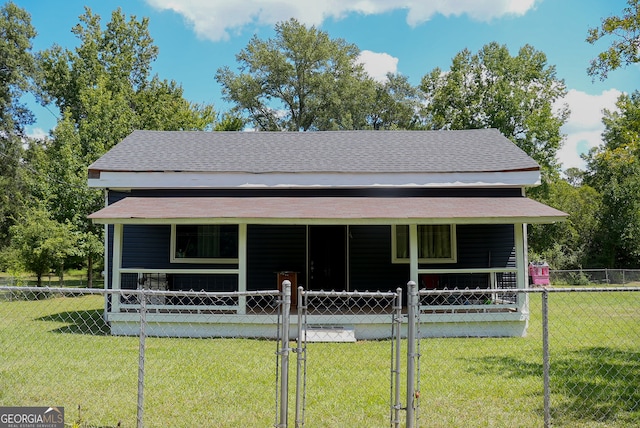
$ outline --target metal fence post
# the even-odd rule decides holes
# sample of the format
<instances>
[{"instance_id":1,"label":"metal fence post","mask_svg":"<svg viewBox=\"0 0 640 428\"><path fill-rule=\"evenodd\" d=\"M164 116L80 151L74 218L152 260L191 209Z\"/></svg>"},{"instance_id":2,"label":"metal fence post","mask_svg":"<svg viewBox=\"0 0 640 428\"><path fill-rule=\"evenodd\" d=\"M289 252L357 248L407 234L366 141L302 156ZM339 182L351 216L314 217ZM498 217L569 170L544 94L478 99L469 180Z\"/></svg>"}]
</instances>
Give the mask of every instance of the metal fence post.
<instances>
[{"instance_id":1,"label":"metal fence post","mask_svg":"<svg viewBox=\"0 0 640 428\"><path fill-rule=\"evenodd\" d=\"M281 346L280 353L281 363L280 396L280 418L277 426L283 428L288 427L288 386L289 352L290 351L289 344L290 311L291 301L291 282L285 279L282 284L283 298L283 307L282 312L283 316L282 325Z\"/></svg>"},{"instance_id":2,"label":"metal fence post","mask_svg":"<svg viewBox=\"0 0 640 428\"><path fill-rule=\"evenodd\" d=\"M304 287L298 287L297 302L297 330L298 334L296 351L297 355L296 386L296 394L295 427L298 428L304 426L304 405L303 401L305 396L303 392L303 376L306 372L306 350L303 346L304 337L303 336L303 314L305 313L306 309L303 302L303 297Z\"/></svg>"},{"instance_id":3,"label":"metal fence post","mask_svg":"<svg viewBox=\"0 0 640 428\"><path fill-rule=\"evenodd\" d=\"M414 417L416 392L415 389L415 368L416 346L416 331L417 327L416 323L417 317L416 318L418 303L419 303L417 285L415 281L409 281L407 285L408 291L407 314L408 325L407 328L407 381L406 428L414 428Z\"/></svg>"},{"instance_id":4,"label":"metal fence post","mask_svg":"<svg viewBox=\"0 0 640 428\"><path fill-rule=\"evenodd\" d=\"M138 376L138 392L137 415L137 428L143 428L144 424L143 422L144 408L144 387L145 365L146 333L146 295L144 290L140 290L139 298L140 304L140 320L139 343L139 353Z\"/></svg>"},{"instance_id":5,"label":"metal fence post","mask_svg":"<svg viewBox=\"0 0 640 428\"><path fill-rule=\"evenodd\" d=\"M392 381L392 389L395 393L392 404L392 427L399 427L400 419L400 411L402 407L400 390L401 382L401 340L402 336L401 332L402 320L402 288L397 288L396 292L393 325L393 332L391 340L392 346L392 362L395 358L395 363L392 367L393 374Z\"/></svg>"},{"instance_id":6,"label":"metal fence post","mask_svg":"<svg viewBox=\"0 0 640 428\"><path fill-rule=\"evenodd\" d=\"M544 424L545 428L550 428L551 424L550 399L550 365L549 346L548 313L548 292L545 288L542 293L542 336L543 358L543 368L544 390Z\"/></svg>"}]
</instances>

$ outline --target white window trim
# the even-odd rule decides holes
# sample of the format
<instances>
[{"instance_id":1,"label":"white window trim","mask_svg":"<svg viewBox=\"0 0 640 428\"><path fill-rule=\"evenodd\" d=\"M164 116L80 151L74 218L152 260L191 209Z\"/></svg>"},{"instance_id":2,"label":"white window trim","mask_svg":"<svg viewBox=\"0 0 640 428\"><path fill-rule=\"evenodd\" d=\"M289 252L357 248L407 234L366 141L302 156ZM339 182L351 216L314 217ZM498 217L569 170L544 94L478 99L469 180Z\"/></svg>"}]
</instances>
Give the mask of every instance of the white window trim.
<instances>
[{"instance_id":1,"label":"white window trim","mask_svg":"<svg viewBox=\"0 0 640 428\"><path fill-rule=\"evenodd\" d=\"M172 224L171 227L170 252L170 263L182 263L205 264L235 264L239 263L239 258L196 258L176 257L176 224ZM237 238L240 239L240 236Z\"/></svg>"},{"instance_id":2,"label":"white window trim","mask_svg":"<svg viewBox=\"0 0 640 428\"><path fill-rule=\"evenodd\" d=\"M457 263L457 249L456 228L456 224L450 224L450 231L451 249L452 257L448 258L419 258L417 262L427 264L450 263ZM410 264L410 257L403 258L397 257L396 238L397 235L396 230L397 225L392 225L391 234L391 243L392 263L397 264ZM407 225L398 225L402 227Z\"/></svg>"}]
</instances>

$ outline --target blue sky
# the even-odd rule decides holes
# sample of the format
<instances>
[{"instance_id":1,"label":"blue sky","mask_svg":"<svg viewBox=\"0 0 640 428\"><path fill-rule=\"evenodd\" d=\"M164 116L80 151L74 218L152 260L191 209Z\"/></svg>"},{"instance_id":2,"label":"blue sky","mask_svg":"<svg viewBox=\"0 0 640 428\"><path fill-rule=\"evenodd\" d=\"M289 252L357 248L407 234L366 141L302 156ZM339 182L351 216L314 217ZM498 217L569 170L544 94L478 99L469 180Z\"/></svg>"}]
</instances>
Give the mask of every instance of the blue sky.
<instances>
[{"instance_id":1,"label":"blue sky","mask_svg":"<svg viewBox=\"0 0 640 428\"><path fill-rule=\"evenodd\" d=\"M640 80L640 66L634 65L611 73L606 81L593 80L585 73L590 60L610 45L607 39L591 46L585 40L589 28L598 26L603 18L620 14L627 4L625 0L279 0L36 0L13 0L16 4L29 12L38 34L34 41L34 51L43 50L55 44L72 49L78 44L71 31L86 5L102 17L103 24L109 21L112 11L120 7L126 16L148 17L150 33L160 51L152 70L162 78L175 80L183 86L185 97L194 102L212 103L219 112L230 108L221 98L220 89L214 78L216 70L223 66L236 67L235 56L254 34L263 39L273 36L274 24L292 17L328 32L332 38L342 38L357 45L363 52L362 59L370 74L382 76L388 71L405 74L414 85L436 66L447 71L453 57L465 47L475 53L484 45L493 41L507 45L513 54L526 43L547 54L548 64L556 67L558 78L564 79L569 92L565 101L573 112L563 131L568 135L559 156L564 168L584 165L578 155L600 143L602 108L612 109L619 93L635 91ZM34 135L44 134L55 125L58 113L54 107L42 108L30 102L38 121L29 131Z\"/></svg>"}]
</instances>

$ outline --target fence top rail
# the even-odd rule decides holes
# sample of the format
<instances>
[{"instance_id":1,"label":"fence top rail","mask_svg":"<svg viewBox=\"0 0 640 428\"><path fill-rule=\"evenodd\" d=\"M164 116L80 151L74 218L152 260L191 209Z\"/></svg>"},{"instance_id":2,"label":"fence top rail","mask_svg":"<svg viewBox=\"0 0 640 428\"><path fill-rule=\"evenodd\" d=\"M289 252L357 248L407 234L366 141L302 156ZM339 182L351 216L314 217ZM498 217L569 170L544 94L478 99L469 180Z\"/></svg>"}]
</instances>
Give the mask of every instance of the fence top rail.
<instances>
[{"instance_id":1,"label":"fence top rail","mask_svg":"<svg viewBox=\"0 0 640 428\"><path fill-rule=\"evenodd\" d=\"M560 269L550 269L550 272L557 273L561 273L582 272L618 272L622 271L629 272L640 272L640 269L628 269L606 268L594 269L568 269L564 270Z\"/></svg>"},{"instance_id":2,"label":"fence top rail","mask_svg":"<svg viewBox=\"0 0 640 428\"><path fill-rule=\"evenodd\" d=\"M482 293L482 294L495 293L504 293L509 292L509 293L526 291L524 289L508 288L465 288L461 289L455 288L446 288L442 289L420 289L418 292L420 296L454 295L464 295L468 294L470 295Z\"/></svg>"},{"instance_id":3,"label":"fence top rail","mask_svg":"<svg viewBox=\"0 0 640 428\"><path fill-rule=\"evenodd\" d=\"M394 298L398 296L398 292L372 292L366 291L362 292L358 291L338 291L332 290L328 291L322 290L306 290L302 287L298 287L298 291L303 295L311 297L335 297L354 298L358 297L375 298Z\"/></svg>"},{"instance_id":4,"label":"fence top rail","mask_svg":"<svg viewBox=\"0 0 640 428\"><path fill-rule=\"evenodd\" d=\"M553 293L572 292L640 292L640 287L636 286L632 287L546 287L536 288L516 289L513 290L519 292L534 293L544 293L549 292Z\"/></svg>"},{"instance_id":5,"label":"fence top rail","mask_svg":"<svg viewBox=\"0 0 640 428\"><path fill-rule=\"evenodd\" d=\"M440 289L436 290L424 289L419 290L419 295L423 296L444 295L460 295L484 293L534 293L557 292L636 292L640 292L640 287L563 287L559 288L553 287L540 287L538 288L488 288Z\"/></svg>"},{"instance_id":6,"label":"fence top rail","mask_svg":"<svg viewBox=\"0 0 640 428\"><path fill-rule=\"evenodd\" d=\"M114 290L110 289L75 288L61 287L37 287L15 286L0 286L0 291L29 292L45 292L61 294L99 294L138 295L165 296L188 297L229 297L252 296L277 296L282 293L277 290L236 291L234 292L215 292L187 290L181 291L171 291L144 289L129 290L123 289Z\"/></svg>"},{"instance_id":7,"label":"fence top rail","mask_svg":"<svg viewBox=\"0 0 640 428\"><path fill-rule=\"evenodd\" d=\"M54 287L44 286L40 287L32 286L0 286L0 291L32 292L46 292L64 294L105 294L105 291L111 291L99 288L87 288L65 287Z\"/></svg>"}]
</instances>

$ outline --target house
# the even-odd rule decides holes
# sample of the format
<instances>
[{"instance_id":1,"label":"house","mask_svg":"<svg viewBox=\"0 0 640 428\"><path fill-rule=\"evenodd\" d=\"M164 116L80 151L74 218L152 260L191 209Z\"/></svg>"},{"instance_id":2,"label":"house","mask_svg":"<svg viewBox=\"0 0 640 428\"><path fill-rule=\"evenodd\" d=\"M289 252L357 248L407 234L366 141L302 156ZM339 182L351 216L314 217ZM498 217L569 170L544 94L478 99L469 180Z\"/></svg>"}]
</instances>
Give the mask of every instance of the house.
<instances>
[{"instance_id":1,"label":"house","mask_svg":"<svg viewBox=\"0 0 640 428\"><path fill-rule=\"evenodd\" d=\"M430 297L422 301L422 320L431 323L427 335L460 335L515 336L526 333L528 310L527 299L512 290L528 286L526 224L562 221L566 214L525 197L525 189L540 184L540 168L536 162L495 129L451 131L218 132L135 131L89 167L88 186L105 190L105 207L89 216L94 222L106 225L106 287L116 289L135 288L148 279L146 286L166 290L244 291L276 289L284 271L307 290L395 290L413 279L426 289L456 289L477 288L487 291L475 295ZM206 323L200 313L221 309L219 302L185 302L158 297L147 317L162 323L175 335L189 334L197 321L200 334L225 335L225 321L248 331L261 324L259 315L246 319L247 299L227 303L223 322ZM114 298L105 305L105 316L115 334L130 334L126 327L135 317L136 303ZM367 317L356 319L356 335L372 338L379 334L366 329ZM323 324L321 315L314 322Z\"/></svg>"}]
</instances>

